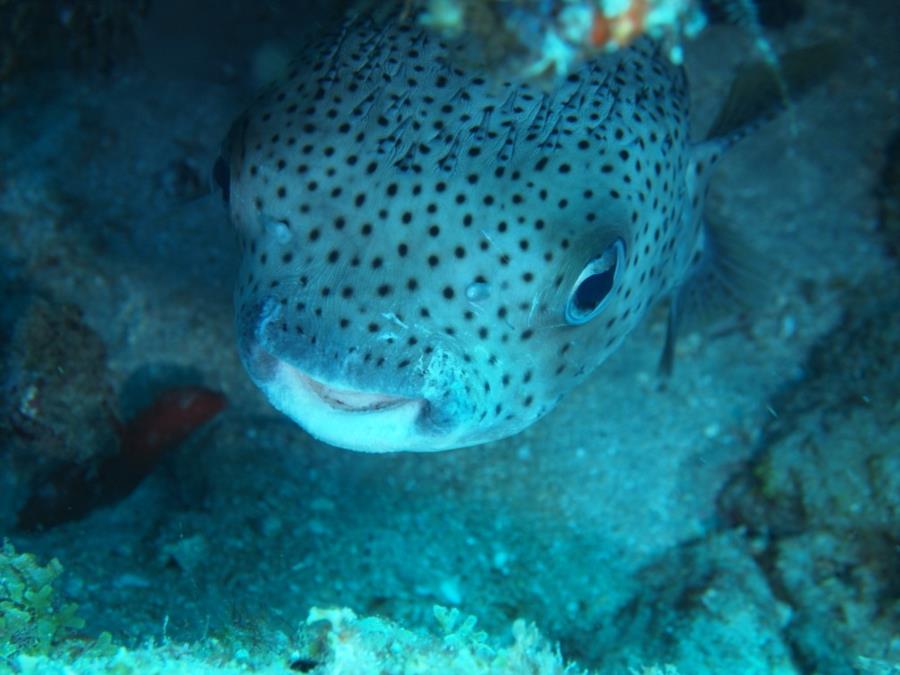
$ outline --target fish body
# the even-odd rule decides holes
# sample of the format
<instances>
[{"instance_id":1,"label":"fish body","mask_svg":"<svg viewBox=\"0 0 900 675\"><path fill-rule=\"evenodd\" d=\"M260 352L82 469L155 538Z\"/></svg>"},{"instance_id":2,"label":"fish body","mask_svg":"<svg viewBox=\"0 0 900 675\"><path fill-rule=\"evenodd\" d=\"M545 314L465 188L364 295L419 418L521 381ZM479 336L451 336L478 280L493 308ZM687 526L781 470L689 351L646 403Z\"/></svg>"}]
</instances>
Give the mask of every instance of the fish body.
<instances>
[{"instance_id":1,"label":"fish body","mask_svg":"<svg viewBox=\"0 0 900 675\"><path fill-rule=\"evenodd\" d=\"M248 372L274 405L324 442L360 451L443 450L504 438L534 423L617 349L656 301L685 285L703 255L707 235L702 216L707 170L724 143L689 141L687 84L683 70L645 40L585 64L549 91L523 81L497 82L464 63L437 36L395 19L385 23L358 21L293 68L286 78L265 91L233 126L216 170L227 191L228 206L243 255L235 295L239 352Z\"/></svg>"}]
</instances>

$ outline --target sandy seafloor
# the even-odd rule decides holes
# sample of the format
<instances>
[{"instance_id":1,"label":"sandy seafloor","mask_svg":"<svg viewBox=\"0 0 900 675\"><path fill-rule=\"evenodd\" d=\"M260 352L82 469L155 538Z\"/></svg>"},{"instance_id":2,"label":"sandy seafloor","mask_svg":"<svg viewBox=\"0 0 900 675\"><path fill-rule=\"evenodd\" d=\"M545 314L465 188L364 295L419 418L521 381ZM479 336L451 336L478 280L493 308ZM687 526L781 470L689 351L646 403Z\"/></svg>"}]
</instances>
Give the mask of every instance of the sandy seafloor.
<instances>
[{"instance_id":1,"label":"sandy seafloor","mask_svg":"<svg viewBox=\"0 0 900 675\"><path fill-rule=\"evenodd\" d=\"M103 74L61 68L28 74L6 82L0 118L0 249L6 298L27 291L77 306L105 346L109 381L118 399L144 378L203 384L226 394L230 407L173 452L129 497L80 519L32 533L15 528L16 514L34 488L26 463L1 450L0 531L20 550L63 563L58 592L80 606L82 641L108 630L121 645L227 643L243 666L299 663L291 640L312 606L335 606L392 619L410 628L436 631L433 605L456 606L502 643L516 617L531 620L567 659L602 672L627 673L630 666L672 664L682 673L900 673L900 400L897 396L900 296L897 261L888 257L878 225L877 187L889 137L900 128L900 11L889 3L815 0L803 20L769 35L780 49L836 35L846 43L845 60L833 76L789 111L735 148L719 167L710 195L710 212L741 232L758 257L771 291L756 314L681 340L674 378L661 382L656 373L665 315L656 311L613 357L554 411L527 431L501 442L439 454L363 455L321 445L271 409L241 369L234 343L230 294L238 255L223 206L214 195L191 202L191 172L204 182L223 136L256 88L251 62L264 46L298 44L311 22L297 10L255 23L233 19L234 7L198 7L191 20L149 22L137 53ZM699 130L712 117L737 63L753 57L752 41L737 28L712 27L686 49Z\"/></svg>"}]
</instances>

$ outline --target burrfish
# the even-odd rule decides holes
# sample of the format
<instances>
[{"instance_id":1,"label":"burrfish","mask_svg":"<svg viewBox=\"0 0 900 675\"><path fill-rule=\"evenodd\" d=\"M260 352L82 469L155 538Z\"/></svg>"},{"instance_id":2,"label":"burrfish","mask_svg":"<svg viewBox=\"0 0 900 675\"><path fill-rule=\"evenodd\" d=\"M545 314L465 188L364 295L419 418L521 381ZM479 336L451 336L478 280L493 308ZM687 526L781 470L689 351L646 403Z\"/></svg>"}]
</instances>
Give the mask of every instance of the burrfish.
<instances>
[{"instance_id":1,"label":"burrfish","mask_svg":"<svg viewBox=\"0 0 900 675\"><path fill-rule=\"evenodd\" d=\"M325 443L360 451L437 451L488 442L515 434L541 418L613 353L660 299L669 298L672 307L663 361L669 365L675 336L687 309L718 288L733 288L725 276L737 266L731 241L703 217L709 173L721 154L772 108L778 107L778 89L759 67L739 77L709 135L697 143L690 138L689 91L685 73L650 38L592 60L551 87L495 77L459 56L459 50L410 20L393 20L357 19L309 51L282 80L265 90L233 126L214 168L243 256L235 293L237 343L245 368L273 405ZM747 96L746 81L765 96Z\"/></svg>"}]
</instances>

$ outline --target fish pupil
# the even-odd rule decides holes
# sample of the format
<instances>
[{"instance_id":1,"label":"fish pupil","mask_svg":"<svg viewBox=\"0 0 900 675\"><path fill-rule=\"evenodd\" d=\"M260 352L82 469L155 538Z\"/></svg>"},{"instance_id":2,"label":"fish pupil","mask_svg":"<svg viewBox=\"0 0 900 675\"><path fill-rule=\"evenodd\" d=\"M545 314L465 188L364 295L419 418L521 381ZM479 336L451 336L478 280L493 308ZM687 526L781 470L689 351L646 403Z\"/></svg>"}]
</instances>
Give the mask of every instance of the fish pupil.
<instances>
[{"instance_id":1,"label":"fish pupil","mask_svg":"<svg viewBox=\"0 0 900 675\"><path fill-rule=\"evenodd\" d=\"M584 324L592 319L603 309L615 286L620 272L621 262L624 258L625 247L622 239L617 239L599 256L590 260L579 275L569 296L565 310L565 318L568 323L574 325Z\"/></svg>"},{"instance_id":2,"label":"fish pupil","mask_svg":"<svg viewBox=\"0 0 900 675\"><path fill-rule=\"evenodd\" d=\"M613 267L597 274L592 274L583 280L577 288L575 293L574 300L575 307L582 312L588 313L593 312L612 289L614 279L615 265Z\"/></svg>"}]
</instances>

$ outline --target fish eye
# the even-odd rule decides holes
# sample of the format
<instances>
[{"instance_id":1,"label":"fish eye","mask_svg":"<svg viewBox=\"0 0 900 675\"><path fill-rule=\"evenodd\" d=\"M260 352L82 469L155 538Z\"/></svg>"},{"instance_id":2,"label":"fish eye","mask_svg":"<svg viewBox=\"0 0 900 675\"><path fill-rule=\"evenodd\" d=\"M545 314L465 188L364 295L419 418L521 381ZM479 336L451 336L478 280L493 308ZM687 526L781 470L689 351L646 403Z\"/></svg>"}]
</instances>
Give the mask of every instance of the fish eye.
<instances>
[{"instance_id":1,"label":"fish eye","mask_svg":"<svg viewBox=\"0 0 900 675\"><path fill-rule=\"evenodd\" d=\"M580 325L588 322L600 313L607 303L620 275L625 253L625 246L622 239L617 239L600 255L590 260L579 274L566 302L565 313L565 321L572 325Z\"/></svg>"},{"instance_id":2,"label":"fish eye","mask_svg":"<svg viewBox=\"0 0 900 675\"><path fill-rule=\"evenodd\" d=\"M227 162L224 157L220 155L215 162L212 171L212 179L214 184L218 187L221 192L224 203L228 205L230 196L230 170Z\"/></svg>"}]
</instances>

